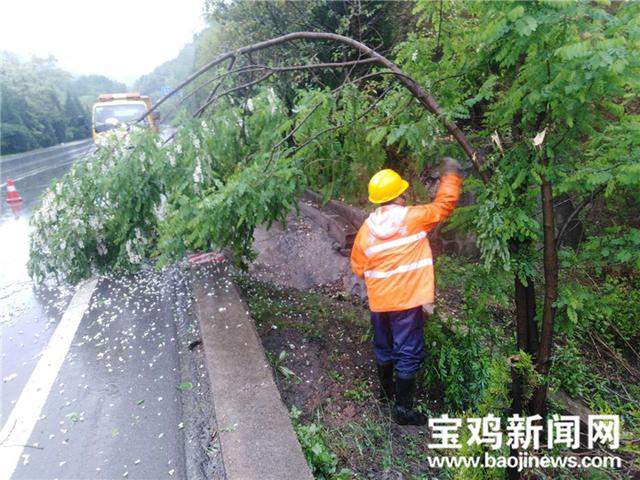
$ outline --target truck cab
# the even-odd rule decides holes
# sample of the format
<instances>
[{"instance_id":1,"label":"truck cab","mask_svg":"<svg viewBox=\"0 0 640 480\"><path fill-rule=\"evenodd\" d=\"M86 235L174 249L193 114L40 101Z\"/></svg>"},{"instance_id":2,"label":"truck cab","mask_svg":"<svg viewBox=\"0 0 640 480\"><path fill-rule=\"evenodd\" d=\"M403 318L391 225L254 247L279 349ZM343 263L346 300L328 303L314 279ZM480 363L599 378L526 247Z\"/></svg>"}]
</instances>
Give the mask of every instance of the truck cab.
<instances>
[{"instance_id":1,"label":"truck cab","mask_svg":"<svg viewBox=\"0 0 640 480\"><path fill-rule=\"evenodd\" d=\"M107 132L116 128L122 125L132 125L143 115L151 109L152 105L150 98L136 93L122 93L120 94L101 94L92 109L92 134L94 142L99 145ZM153 114L149 114L139 125L156 129L156 121Z\"/></svg>"}]
</instances>

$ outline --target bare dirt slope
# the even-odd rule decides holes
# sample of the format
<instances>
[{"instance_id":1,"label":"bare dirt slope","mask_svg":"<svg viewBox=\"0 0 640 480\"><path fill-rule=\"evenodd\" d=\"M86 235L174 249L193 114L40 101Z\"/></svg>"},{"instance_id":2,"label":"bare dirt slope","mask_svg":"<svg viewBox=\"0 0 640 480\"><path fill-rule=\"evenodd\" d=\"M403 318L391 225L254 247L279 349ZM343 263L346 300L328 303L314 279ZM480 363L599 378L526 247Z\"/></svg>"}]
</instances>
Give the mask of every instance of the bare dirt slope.
<instances>
[{"instance_id":1,"label":"bare dirt slope","mask_svg":"<svg viewBox=\"0 0 640 480\"><path fill-rule=\"evenodd\" d=\"M250 268L251 273L262 281L274 283L281 286L306 290L319 287L334 286L357 296L364 296L364 285L354 277L351 271L349 259L341 254L336 243L323 228L307 217L290 212L286 225L276 224L268 230L263 226L255 230L254 248L259 255Z\"/></svg>"}]
</instances>

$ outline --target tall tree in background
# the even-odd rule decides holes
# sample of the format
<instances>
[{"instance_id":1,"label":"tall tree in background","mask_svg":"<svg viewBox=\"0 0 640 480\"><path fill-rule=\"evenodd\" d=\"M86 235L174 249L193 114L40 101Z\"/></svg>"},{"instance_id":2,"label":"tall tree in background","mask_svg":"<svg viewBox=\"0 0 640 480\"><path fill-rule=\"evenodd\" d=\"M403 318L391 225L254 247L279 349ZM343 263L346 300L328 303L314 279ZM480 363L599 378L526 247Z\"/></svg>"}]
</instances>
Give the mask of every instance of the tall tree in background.
<instances>
[{"instance_id":1,"label":"tall tree in background","mask_svg":"<svg viewBox=\"0 0 640 480\"><path fill-rule=\"evenodd\" d=\"M15 153L37 148L51 146L61 142L86 138L90 137L90 105L95 102L99 93L114 93L126 91L126 86L102 76L93 75L74 78L68 73L58 68L54 58L35 58L25 61L14 55L6 52L0 52L0 62L2 66L0 73L0 104L2 128L0 128L0 153L5 154Z\"/></svg>"},{"instance_id":2,"label":"tall tree in background","mask_svg":"<svg viewBox=\"0 0 640 480\"><path fill-rule=\"evenodd\" d=\"M64 112L68 125L65 132L65 137L66 141L78 140L83 138L87 138L91 133L89 128L90 120L88 112L81 104L78 98L70 92L67 91L64 109Z\"/></svg>"}]
</instances>

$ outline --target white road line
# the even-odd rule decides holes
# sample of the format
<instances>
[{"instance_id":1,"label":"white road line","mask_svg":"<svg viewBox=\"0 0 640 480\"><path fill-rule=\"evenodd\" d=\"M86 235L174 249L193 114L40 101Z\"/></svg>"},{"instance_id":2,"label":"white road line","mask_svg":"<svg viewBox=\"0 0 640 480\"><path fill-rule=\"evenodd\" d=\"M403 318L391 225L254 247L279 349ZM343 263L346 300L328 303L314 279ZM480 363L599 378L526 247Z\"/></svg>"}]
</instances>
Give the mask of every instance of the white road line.
<instances>
[{"instance_id":1,"label":"white road line","mask_svg":"<svg viewBox=\"0 0 640 480\"><path fill-rule=\"evenodd\" d=\"M0 464L0 480L9 480L14 472L24 448L28 442L36 423L40 417L41 413L53 384L63 363L82 318L89 305L90 300L97 283L97 279L90 279L79 286L34 370L0 433L0 456L2 460Z\"/></svg>"}]
</instances>

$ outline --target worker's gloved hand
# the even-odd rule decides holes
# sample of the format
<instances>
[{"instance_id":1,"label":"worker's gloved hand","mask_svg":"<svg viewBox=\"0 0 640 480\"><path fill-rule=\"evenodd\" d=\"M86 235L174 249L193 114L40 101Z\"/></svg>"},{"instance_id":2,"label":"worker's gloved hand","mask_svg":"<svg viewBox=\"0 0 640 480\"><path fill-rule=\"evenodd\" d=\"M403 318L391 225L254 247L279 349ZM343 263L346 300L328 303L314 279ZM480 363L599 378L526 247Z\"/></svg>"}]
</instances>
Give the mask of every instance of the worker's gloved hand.
<instances>
[{"instance_id":1,"label":"worker's gloved hand","mask_svg":"<svg viewBox=\"0 0 640 480\"><path fill-rule=\"evenodd\" d=\"M460 163L456 160L452 158L448 157L443 157L441 164L441 174L454 173L461 174L461 167Z\"/></svg>"}]
</instances>

